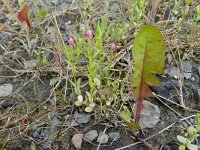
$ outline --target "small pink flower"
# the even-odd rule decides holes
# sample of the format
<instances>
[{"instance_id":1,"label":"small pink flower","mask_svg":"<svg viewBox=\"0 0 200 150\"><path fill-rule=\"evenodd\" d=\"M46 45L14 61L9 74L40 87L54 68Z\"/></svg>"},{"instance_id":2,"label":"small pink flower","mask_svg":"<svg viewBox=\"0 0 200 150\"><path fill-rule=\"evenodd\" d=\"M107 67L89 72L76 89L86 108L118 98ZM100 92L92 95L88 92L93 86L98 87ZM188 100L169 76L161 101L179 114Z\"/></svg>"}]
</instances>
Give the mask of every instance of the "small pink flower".
<instances>
[{"instance_id":1,"label":"small pink flower","mask_svg":"<svg viewBox=\"0 0 200 150\"><path fill-rule=\"evenodd\" d=\"M68 44L71 46L75 45L74 44L74 42L73 38L69 38L68 40Z\"/></svg>"},{"instance_id":2,"label":"small pink flower","mask_svg":"<svg viewBox=\"0 0 200 150\"><path fill-rule=\"evenodd\" d=\"M89 30L86 32L86 36L89 38L92 38L93 37L92 32L93 31Z\"/></svg>"},{"instance_id":3,"label":"small pink flower","mask_svg":"<svg viewBox=\"0 0 200 150\"><path fill-rule=\"evenodd\" d=\"M115 52L116 50L116 45L113 43L111 43L111 47L110 48L112 52Z\"/></svg>"}]
</instances>

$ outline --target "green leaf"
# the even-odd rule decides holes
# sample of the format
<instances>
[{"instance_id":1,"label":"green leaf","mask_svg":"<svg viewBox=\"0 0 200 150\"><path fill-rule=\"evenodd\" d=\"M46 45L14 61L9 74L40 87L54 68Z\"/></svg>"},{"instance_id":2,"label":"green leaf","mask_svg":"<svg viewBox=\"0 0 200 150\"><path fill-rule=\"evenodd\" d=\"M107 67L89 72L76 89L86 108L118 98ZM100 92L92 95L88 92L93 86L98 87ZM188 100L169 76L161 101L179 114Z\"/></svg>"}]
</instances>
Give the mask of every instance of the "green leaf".
<instances>
[{"instance_id":1,"label":"green leaf","mask_svg":"<svg viewBox=\"0 0 200 150\"><path fill-rule=\"evenodd\" d=\"M154 76L155 73L159 74L163 74L164 69L165 55L165 44L164 39L160 31L155 27L151 25L147 25L139 32L135 39L132 50L132 54L134 59L135 65L135 70L133 76L134 77L133 84L134 87L139 87L142 79L144 83L145 83L152 86L158 86L160 85L160 81Z\"/></svg>"},{"instance_id":2,"label":"green leaf","mask_svg":"<svg viewBox=\"0 0 200 150\"><path fill-rule=\"evenodd\" d=\"M23 7L25 3L24 4L24 0L18 0L18 3L21 8Z\"/></svg>"},{"instance_id":3,"label":"green leaf","mask_svg":"<svg viewBox=\"0 0 200 150\"><path fill-rule=\"evenodd\" d=\"M189 126L187 129L187 133L190 135L191 135L198 132L196 130L193 126Z\"/></svg>"},{"instance_id":4,"label":"green leaf","mask_svg":"<svg viewBox=\"0 0 200 150\"><path fill-rule=\"evenodd\" d=\"M133 131L139 131L140 129L140 127L137 123L133 122L126 122L125 120L126 125Z\"/></svg>"},{"instance_id":5,"label":"green leaf","mask_svg":"<svg viewBox=\"0 0 200 150\"><path fill-rule=\"evenodd\" d=\"M192 4L193 0L185 0L186 5L188 5Z\"/></svg>"},{"instance_id":6,"label":"green leaf","mask_svg":"<svg viewBox=\"0 0 200 150\"><path fill-rule=\"evenodd\" d=\"M190 150L198 150L197 145L191 144L192 143L187 143L186 147Z\"/></svg>"},{"instance_id":7,"label":"green leaf","mask_svg":"<svg viewBox=\"0 0 200 150\"><path fill-rule=\"evenodd\" d=\"M120 117L124 120L128 122L130 122L130 121L132 114L129 110L130 109L127 109L120 112Z\"/></svg>"},{"instance_id":8,"label":"green leaf","mask_svg":"<svg viewBox=\"0 0 200 150\"><path fill-rule=\"evenodd\" d=\"M81 95L78 96L78 101L83 102L83 96Z\"/></svg>"},{"instance_id":9,"label":"green leaf","mask_svg":"<svg viewBox=\"0 0 200 150\"><path fill-rule=\"evenodd\" d=\"M186 144L188 140L182 136L178 135L177 136L178 141L182 143L182 144Z\"/></svg>"},{"instance_id":10,"label":"green leaf","mask_svg":"<svg viewBox=\"0 0 200 150\"><path fill-rule=\"evenodd\" d=\"M93 111L93 108L91 107L86 107L85 109L86 113L87 111L88 113Z\"/></svg>"},{"instance_id":11,"label":"green leaf","mask_svg":"<svg viewBox=\"0 0 200 150\"><path fill-rule=\"evenodd\" d=\"M138 123L141 110L143 106L142 100L146 97L154 97L154 95L148 85L154 86L158 86L160 85L160 81L155 77L155 74L163 74L164 70L165 54L165 44L164 39L160 31L155 27L151 25L148 25L143 28L140 31L137 35L134 41L132 49L132 54L134 59L135 65L135 69L133 74L132 87L134 87L133 96L137 98L137 104L138 102L135 118L135 122Z\"/></svg>"},{"instance_id":12,"label":"green leaf","mask_svg":"<svg viewBox=\"0 0 200 150\"><path fill-rule=\"evenodd\" d=\"M200 114L197 113L195 117L196 119L197 125L200 125Z\"/></svg>"},{"instance_id":13,"label":"green leaf","mask_svg":"<svg viewBox=\"0 0 200 150\"><path fill-rule=\"evenodd\" d=\"M44 10L39 11L37 17L36 16L37 20L43 20L48 12L48 10L46 9Z\"/></svg>"}]
</instances>

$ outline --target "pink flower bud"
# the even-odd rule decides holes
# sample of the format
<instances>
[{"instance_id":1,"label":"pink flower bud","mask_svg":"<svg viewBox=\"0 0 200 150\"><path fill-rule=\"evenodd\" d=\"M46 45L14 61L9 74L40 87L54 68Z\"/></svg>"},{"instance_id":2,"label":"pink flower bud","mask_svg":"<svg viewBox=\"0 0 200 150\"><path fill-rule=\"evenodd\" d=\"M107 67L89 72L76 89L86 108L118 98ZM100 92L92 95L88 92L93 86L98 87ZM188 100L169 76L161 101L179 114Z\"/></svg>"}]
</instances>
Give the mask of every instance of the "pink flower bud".
<instances>
[{"instance_id":1,"label":"pink flower bud","mask_svg":"<svg viewBox=\"0 0 200 150\"><path fill-rule=\"evenodd\" d=\"M92 32L93 31L89 30L86 32L86 36L89 38L92 38L93 37Z\"/></svg>"},{"instance_id":2,"label":"pink flower bud","mask_svg":"<svg viewBox=\"0 0 200 150\"><path fill-rule=\"evenodd\" d=\"M113 51L111 52L115 52L116 48L116 45L113 43L111 43L111 47L109 48Z\"/></svg>"},{"instance_id":3,"label":"pink flower bud","mask_svg":"<svg viewBox=\"0 0 200 150\"><path fill-rule=\"evenodd\" d=\"M73 38L69 38L68 40L68 44L71 46L75 45L74 44L74 42Z\"/></svg>"}]
</instances>

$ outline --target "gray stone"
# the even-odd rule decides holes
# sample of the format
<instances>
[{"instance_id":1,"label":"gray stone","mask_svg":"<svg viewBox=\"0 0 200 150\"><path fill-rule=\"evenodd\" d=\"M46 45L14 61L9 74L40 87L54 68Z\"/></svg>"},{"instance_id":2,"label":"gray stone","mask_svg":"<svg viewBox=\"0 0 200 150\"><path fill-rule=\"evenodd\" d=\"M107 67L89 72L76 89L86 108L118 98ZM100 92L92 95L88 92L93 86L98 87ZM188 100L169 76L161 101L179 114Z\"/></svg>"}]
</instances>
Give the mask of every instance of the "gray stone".
<instances>
[{"instance_id":1,"label":"gray stone","mask_svg":"<svg viewBox=\"0 0 200 150\"><path fill-rule=\"evenodd\" d=\"M143 100L144 106L145 107L141 110L140 117L139 125L140 125L142 129L147 128L154 128L160 120L160 111L158 107L158 106L155 105L150 102L145 100L144 102ZM135 107L136 109L136 104Z\"/></svg>"},{"instance_id":2,"label":"gray stone","mask_svg":"<svg viewBox=\"0 0 200 150\"><path fill-rule=\"evenodd\" d=\"M85 139L91 142L97 138L98 136L98 134L96 130L92 130L88 132L84 135L84 137Z\"/></svg>"},{"instance_id":3,"label":"gray stone","mask_svg":"<svg viewBox=\"0 0 200 150\"><path fill-rule=\"evenodd\" d=\"M190 73L182 73L184 74L184 78L188 80L189 79L191 78L192 74Z\"/></svg>"},{"instance_id":4,"label":"gray stone","mask_svg":"<svg viewBox=\"0 0 200 150\"><path fill-rule=\"evenodd\" d=\"M190 123L192 123L192 125L196 125L197 123L195 118L189 118Z\"/></svg>"},{"instance_id":5,"label":"gray stone","mask_svg":"<svg viewBox=\"0 0 200 150\"><path fill-rule=\"evenodd\" d=\"M185 129L189 126L187 122L186 121L182 121L181 124L182 128Z\"/></svg>"},{"instance_id":6,"label":"gray stone","mask_svg":"<svg viewBox=\"0 0 200 150\"><path fill-rule=\"evenodd\" d=\"M110 132L108 135L110 140L114 141L118 141L121 137L120 133L118 132Z\"/></svg>"},{"instance_id":7,"label":"gray stone","mask_svg":"<svg viewBox=\"0 0 200 150\"><path fill-rule=\"evenodd\" d=\"M178 79L179 77L179 69L176 67L169 67L171 68L166 68L164 71L165 74L168 75L170 76L168 77L174 77L172 78Z\"/></svg>"},{"instance_id":8,"label":"gray stone","mask_svg":"<svg viewBox=\"0 0 200 150\"><path fill-rule=\"evenodd\" d=\"M177 93L177 90L180 90L180 85L178 81L176 80L168 80L161 82L160 87L153 87L151 88L155 93L164 97L174 102L179 103L180 101L179 102L179 97ZM186 87L185 88L185 84L182 85L183 98L185 102L189 100L189 93L190 93ZM171 104L170 102L169 104Z\"/></svg>"},{"instance_id":9,"label":"gray stone","mask_svg":"<svg viewBox=\"0 0 200 150\"><path fill-rule=\"evenodd\" d=\"M74 115L75 121L79 124L83 124L84 122L84 124L89 122L91 118L91 115L89 114L84 113L80 114L81 113L77 113Z\"/></svg>"},{"instance_id":10,"label":"gray stone","mask_svg":"<svg viewBox=\"0 0 200 150\"><path fill-rule=\"evenodd\" d=\"M185 73L191 73L192 71L192 66L190 62L188 61L186 61L182 63L182 71Z\"/></svg>"},{"instance_id":11,"label":"gray stone","mask_svg":"<svg viewBox=\"0 0 200 150\"><path fill-rule=\"evenodd\" d=\"M59 4L59 0L51 0L50 2L52 3L50 4L57 5Z\"/></svg>"},{"instance_id":12,"label":"gray stone","mask_svg":"<svg viewBox=\"0 0 200 150\"><path fill-rule=\"evenodd\" d=\"M42 149L46 150L51 148L52 146L52 144L56 137L54 135L58 132L60 124L61 124L57 116L58 116L58 113L56 112L51 112L48 114L46 119L50 120L49 121L49 125L47 126L37 128L36 131L35 130L32 134L32 137L36 140L40 141L41 140L45 140L39 145L43 148Z\"/></svg>"},{"instance_id":13,"label":"gray stone","mask_svg":"<svg viewBox=\"0 0 200 150\"><path fill-rule=\"evenodd\" d=\"M106 144L108 142L109 136L106 134L102 132L100 132L98 138L97 137L97 142L101 144Z\"/></svg>"},{"instance_id":14,"label":"gray stone","mask_svg":"<svg viewBox=\"0 0 200 150\"><path fill-rule=\"evenodd\" d=\"M195 81L195 77L192 77L191 80L193 83Z\"/></svg>"},{"instance_id":15,"label":"gray stone","mask_svg":"<svg viewBox=\"0 0 200 150\"><path fill-rule=\"evenodd\" d=\"M191 80L193 83L198 85L199 84L199 80L200 80L198 75L192 75Z\"/></svg>"},{"instance_id":16,"label":"gray stone","mask_svg":"<svg viewBox=\"0 0 200 150\"><path fill-rule=\"evenodd\" d=\"M2 84L4 85L0 85L0 97L5 97L10 95L11 94L12 94L13 89L13 85L11 84Z\"/></svg>"},{"instance_id":17,"label":"gray stone","mask_svg":"<svg viewBox=\"0 0 200 150\"><path fill-rule=\"evenodd\" d=\"M188 61L186 61L182 63L182 72L185 79L190 79L192 76L191 72L192 74L192 66L190 62Z\"/></svg>"},{"instance_id":18,"label":"gray stone","mask_svg":"<svg viewBox=\"0 0 200 150\"><path fill-rule=\"evenodd\" d=\"M171 64L172 60L172 55L169 53L167 53L166 58L168 63Z\"/></svg>"},{"instance_id":19,"label":"gray stone","mask_svg":"<svg viewBox=\"0 0 200 150\"><path fill-rule=\"evenodd\" d=\"M65 123L64 126L68 126L67 127L71 126L72 127L79 126L79 125L73 118L70 122L70 120Z\"/></svg>"},{"instance_id":20,"label":"gray stone","mask_svg":"<svg viewBox=\"0 0 200 150\"><path fill-rule=\"evenodd\" d=\"M5 108L6 110L6 108L15 106L17 103L18 102L13 102L7 101L5 102L4 102L1 104L3 108Z\"/></svg>"},{"instance_id":21,"label":"gray stone","mask_svg":"<svg viewBox=\"0 0 200 150\"><path fill-rule=\"evenodd\" d=\"M72 137L72 141L71 139L73 145L75 146L73 147L80 149L82 144L82 142L83 134L76 134Z\"/></svg>"}]
</instances>

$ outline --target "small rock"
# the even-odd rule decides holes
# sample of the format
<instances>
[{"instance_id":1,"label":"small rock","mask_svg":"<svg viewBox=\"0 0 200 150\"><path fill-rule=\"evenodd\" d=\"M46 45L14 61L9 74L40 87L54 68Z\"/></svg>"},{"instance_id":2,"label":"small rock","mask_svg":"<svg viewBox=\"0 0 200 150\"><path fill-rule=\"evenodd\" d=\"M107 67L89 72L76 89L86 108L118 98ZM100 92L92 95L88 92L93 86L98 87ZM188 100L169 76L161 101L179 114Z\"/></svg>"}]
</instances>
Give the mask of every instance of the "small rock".
<instances>
[{"instance_id":1,"label":"small rock","mask_svg":"<svg viewBox=\"0 0 200 150\"><path fill-rule=\"evenodd\" d=\"M198 84L200 79L199 80L199 76L198 75L194 75L191 77L191 81L195 84Z\"/></svg>"},{"instance_id":2,"label":"small rock","mask_svg":"<svg viewBox=\"0 0 200 150\"><path fill-rule=\"evenodd\" d=\"M192 77L191 80L193 83L195 81L195 77Z\"/></svg>"},{"instance_id":3,"label":"small rock","mask_svg":"<svg viewBox=\"0 0 200 150\"><path fill-rule=\"evenodd\" d=\"M143 108L140 114L140 119L139 124L142 129L147 128L152 128L156 126L156 125L160 120L160 111L158 107L158 106L155 105L150 102L145 100L144 102L143 100L144 106L144 110ZM135 107L136 109L136 104Z\"/></svg>"},{"instance_id":4,"label":"small rock","mask_svg":"<svg viewBox=\"0 0 200 150\"><path fill-rule=\"evenodd\" d=\"M121 137L120 133L118 132L110 132L108 135L110 140L114 141L118 141Z\"/></svg>"},{"instance_id":5,"label":"small rock","mask_svg":"<svg viewBox=\"0 0 200 150\"><path fill-rule=\"evenodd\" d=\"M15 102L11 102L7 101L5 102L4 102L1 104L3 108L5 108L6 110L6 108L15 106L17 103Z\"/></svg>"},{"instance_id":6,"label":"small rock","mask_svg":"<svg viewBox=\"0 0 200 150\"><path fill-rule=\"evenodd\" d=\"M160 87L151 87L151 88L155 93L164 97L174 102L178 103L180 102L179 99L177 91L178 90L180 89L180 85L178 81L176 80L167 80L162 82L161 81ZM185 102L188 100L189 100L189 92L187 88L186 88L184 84L182 86L183 98ZM171 104L170 102L169 104Z\"/></svg>"},{"instance_id":7,"label":"small rock","mask_svg":"<svg viewBox=\"0 0 200 150\"><path fill-rule=\"evenodd\" d=\"M64 125L65 126L69 127L68 126L74 127L79 125L73 118L71 121L67 121Z\"/></svg>"},{"instance_id":8,"label":"small rock","mask_svg":"<svg viewBox=\"0 0 200 150\"><path fill-rule=\"evenodd\" d=\"M106 144L108 142L109 136L106 134L102 132L100 132L98 137L97 142L101 144Z\"/></svg>"},{"instance_id":9,"label":"small rock","mask_svg":"<svg viewBox=\"0 0 200 150\"><path fill-rule=\"evenodd\" d=\"M188 61L186 61L182 63L182 69L183 75L185 79L190 79L192 75L191 73L192 71L192 66L190 62Z\"/></svg>"},{"instance_id":10,"label":"small rock","mask_svg":"<svg viewBox=\"0 0 200 150\"><path fill-rule=\"evenodd\" d=\"M72 141L71 139L73 145L75 146L73 147L80 149L82 144L82 142L83 134L76 134L72 137Z\"/></svg>"},{"instance_id":11,"label":"small rock","mask_svg":"<svg viewBox=\"0 0 200 150\"><path fill-rule=\"evenodd\" d=\"M192 66L190 62L188 61L186 61L182 63L182 71L185 73L191 73L192 71Z\"/></svg>"},{"instance_id":12,"label":"small rock","mask_svg":"<svg viewBox=\"0 0 200 150\"><path fill-rule=\"evenodd\" d=\"M0 85L0 97L4 97L8 96L12 93L13 87L13 85L11 84L2 84L4 85Z\"/></svg>"},{"instance_id":13,"label":"small rock","mask_svg":"<svg viewBox=\"0 0 200 150\"><path fill-rule=\"evenodd\" d=\"M166 58L168 63L171 64L172 60L172 55L169 53L167 53Z\"/></svg>"},{"instance_id":14,"label":"small rock","mask_svg":"<svg viewBox=\"0 0 200 150\"><path fill-rule=\"evenodd\" d=\"M89 122L91 118L91 115L89 114L84 113L80 114L81 113L76 113L74 116L76 122L80 124L83 124L84 122L84 124Z\"/></svg>"},{"instance_id":15,"label":"small rock","mask_svg":"<svg viewBox=\"0 0 200 150\"><path fill-rule=\"evenodd\" d=\"M192 73L182 73L184 74L184 78L188 80L189 79L190 79L192 75L190 74Z\"/></svg>"},{"instance_id":16,"label":"small rock","mask_svg":"<svg viewBox=\"0 0 200 150\"><path fill-rule=\"evenodd\" d=\"M171 68L166 68L164 71L165 74L168 75L170 76L168 77L174 77L172 78L178 79L179 77L179 69L176 67L169 67Z\"/></svg>"},{"instance_id":17,"label":"small rock","mask_svg":"<svg viewBox=\"0 0 200 150\"><path fill-rule=\"evenodd\" d=\"M189 118L190 123L192 123L192 125L196 125L197 123L195 118Z\"/></svg>"},{"instance_id":18,"label":"small rock","mask_svg":"<svg viewBox=\"0 0 200 150\"><path fill-rule=\"evenodd\" d=\"M50 1L54 6L55 4L55 6L59 4L59 1L57 0L52 0Z\"/></svg>"},{"instance_id":19,"label":"small rock","mask_svg":"<svg viewBox=\"0 0 200 150\"><path fill-rule=\"evenodd\" d=\"M96 130L92 130L88 132L84 135L84 138L91 142L97 138L98 136L98 134Z\"/></svg>"}]
</instances>

